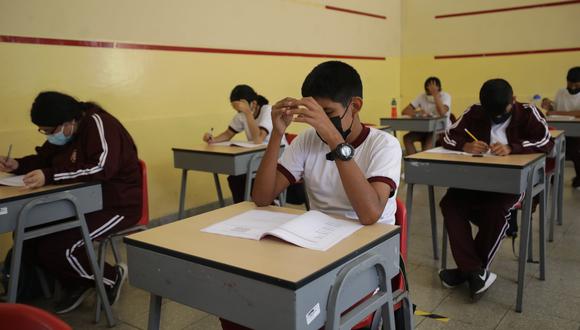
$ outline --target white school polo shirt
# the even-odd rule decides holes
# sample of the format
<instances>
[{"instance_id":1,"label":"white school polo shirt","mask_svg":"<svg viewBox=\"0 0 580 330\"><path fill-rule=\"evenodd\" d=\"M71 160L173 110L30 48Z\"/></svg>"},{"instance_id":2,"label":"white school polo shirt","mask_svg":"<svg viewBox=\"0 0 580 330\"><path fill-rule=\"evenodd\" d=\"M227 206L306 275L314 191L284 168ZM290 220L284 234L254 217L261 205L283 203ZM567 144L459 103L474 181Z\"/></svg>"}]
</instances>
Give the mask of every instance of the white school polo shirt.
<instances>
[{"instance_id":1,"label":"white school polo shirt","mask_svg":"<svg viewBox=\"0 0 580 330\"><path fill-rule=\"evenodd\" d=\"M411 102L411 106L415 109L420 108L426 112L430 114L435 116L439 116L439 115L436 109L436 105L434 101L430 101L427 97L428 95L425 93L423 93L418 96ZM442 90L439 94L443 105L447 106L449 110L446 114L447 120L446 127L450 126L451 124L450 116L451 112L451 96L447 93Z\"/></svg>"},{"instance_id":2,"label":"white school polo shirt","mask_svg":"<svg viewBox=\"0 0 580 330\"><path fill-rule=\"evenodd\" d=\"M358 220L358 218L344 190L335 161L326 160L326 154L330 152L330 148L318 137L314 129L309 129L299 135L285 151L279 161L278 170L292 183L304 179L305 185L311 208L326 213ZM355 150L353 159L369 182L383 182L391 186L391 194L380 218L379 222L394 224L395 220L396 202L394 197L399 184L401 164L402 151L398 140L390 134L376 129L363 126L362 132L352 144Z\"/></svg>"},{"instance_id":3,"label":"white school polo shirt","mask_svg":"<svg viewBox=\"0 0 580 330\"><path fill-rule=\"evenodd\" d=\"M554 100L554 110L559 111L576 111L580 110L580 92L574 95L570 94L566 88L561 88L557 93Z\"/></svg>"},{"instance_id":4,"label":"white school polo shirt","mask_svg":"<svg viewBox=\"0 0 580 330\"><path fill-rule=\"evenodd\" d=\"M271 135L272 130L273 126L271 118L271 105L265 105L260 108L258 113L254 115L256 121L259 128L266 131L267 133L264 143L268 142ZM238 132L244 131L249 142L253 140L253 139L245 114L239 111L233 118L229 125L228 129L229 129L235 133L240 133Z\"/></svg>"},{"instance_id":5,"label":"white school polo shirt","mask_svg":"<svg viewBox=\"0 0 580 330\"><path fill-rule=\"evenodd\" d=\"M506 130L509 125L511 121L512 118L511 115L509 119L504 122L499 124L495 124L492 122L490 134L490 145L498 142L504 145L508 145L508 140L506 132Z\"/></svg>"}]
</instances>

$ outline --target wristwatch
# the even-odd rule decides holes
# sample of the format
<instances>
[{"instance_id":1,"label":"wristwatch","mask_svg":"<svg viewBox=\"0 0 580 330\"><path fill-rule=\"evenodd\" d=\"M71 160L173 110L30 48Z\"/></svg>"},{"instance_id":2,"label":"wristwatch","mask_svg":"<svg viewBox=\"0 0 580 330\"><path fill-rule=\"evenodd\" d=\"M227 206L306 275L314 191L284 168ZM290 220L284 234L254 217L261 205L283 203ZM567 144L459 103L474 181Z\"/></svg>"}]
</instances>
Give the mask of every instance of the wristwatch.
<instances>
[{"instance_id":1,"label":"wristwatch","mask_svg":"<svg viewBox=\"0 0 580 330\"><path fill-rule=\"evenodd\" d=\"M354 155L354 150L355 150L353 146L345 142L346 143L340 143L334 150L327 154L327 159L329 160L333 160L337 159L343 161L347 161L352 159Z\"/></svg>"}]
</instances>

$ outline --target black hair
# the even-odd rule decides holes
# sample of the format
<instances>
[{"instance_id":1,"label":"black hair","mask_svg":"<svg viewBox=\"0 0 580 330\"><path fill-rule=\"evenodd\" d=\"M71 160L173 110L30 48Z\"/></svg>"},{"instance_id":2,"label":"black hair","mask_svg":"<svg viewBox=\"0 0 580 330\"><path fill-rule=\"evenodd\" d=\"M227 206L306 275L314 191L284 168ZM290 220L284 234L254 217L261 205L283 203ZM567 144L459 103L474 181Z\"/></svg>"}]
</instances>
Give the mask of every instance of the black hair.
<instances>
[{"instance_id":1,"label":"black hair","mask_svg":"<svg viewBox=\"0 0 580 330\"><path fill-rule=\"evenodd\" d=\"M262 95L258 95L257 98L257 103L260 108L265 105L269 104L269 100L263 96Z\"/></svg>"},{"instance_id":2,"label":"black hair","mask_svg":"<svg viewBox=\"0 0 580 330\"><path fill-rule=\"evenodd\" d=\"M432 76L434 77L429 77L425 80L424 85L424 89L427 90L428 85L432 82L434 82L439 89L440 91L442 87L440 79L437 77Z\"/></svg>"},{"instance_id":3,"label":"black hair","mask_svg":"<svg viewBox=\"0 0 580 330\"><path fill-rule=\"evenodd\" d=\"M241 84L243 85L238 85L234 87L230 94L230 102L238 101L241 100L245 100L249 103L254 102L252 101L257 101L258 97L258 95L254 90L253 88L247 85Z\"/></svg>"},{"instance_id":4,"label":"black hair","mask_svg":"<svg viewBox=\"0 0 580 330\"><path fill-rule=\"evenodd\" d=\"M346 108L353 97L362 97L362 84L360 76L353 67L343 62L337 61L329 61L320 64L313 69L307 76L304 81L301 90L303 97L327 98L335 102L339 102Z\"/></svg>"},{"instance_id":5,"label":"black hair","mask_svg":"<svg viewBox=\"0 0 580 330\"><path fill-rule=\"evenodd\" d=\"M32 122L38 126L43 126L54 127L75 119L79 119L82 115L84 111L90 108L99 107L93 103L80 102L70 95L54 91L46 91L38 94L32 105L30 113Z\"/></svg>"},{"instance_id":6,"label":"black hair","mask_svg":"<svg viewBox=\"0 0 580 330\"><path fill-rule=\"evenodd\" d=\"M482 107L492 116L496 116L502 114L507 106L513 101L513 91L511 85L504 79L497 78L486 81L481 88L479 96Z\"/></svg>"},{"instance_id":7,"label":"black hair","mask_svg":"<svg viewBox=\"0 0 580 330\"><path fill-rule=\"evenodd\" d=\"M567 81L574 83L580 82L580 67L574 67L570 69L569 70L567 74Z\"/></svg>"}]
</instances>

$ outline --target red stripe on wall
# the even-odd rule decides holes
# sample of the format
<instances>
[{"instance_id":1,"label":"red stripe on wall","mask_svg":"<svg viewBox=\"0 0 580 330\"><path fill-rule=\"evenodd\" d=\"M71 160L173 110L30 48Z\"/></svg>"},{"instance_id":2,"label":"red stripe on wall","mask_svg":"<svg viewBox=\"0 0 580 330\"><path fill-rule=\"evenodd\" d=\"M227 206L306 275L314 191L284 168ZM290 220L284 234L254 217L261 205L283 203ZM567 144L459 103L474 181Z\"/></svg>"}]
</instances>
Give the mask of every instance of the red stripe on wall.
<instances>
[{"instance_id":1,"label":"red stripe on wall","mask_svg":"<svg viewBox=\"0 0 580 330\"><path fill-rule=\"evenodd\" d=\"M542 3L531 5L501 8L485 10L468 12L456 13L440 15L435 16L435 19L449 18L454 17L464 16L477 15L487 14L501 12L523 10L527 9L540 8L551 7L558 6L576 4L580 4L580 0L572 0L568 1L563 1L546 3Z\"/></svg>"},{"instance_id":2,"label":"red stripe on wall","mask_svg":"<svg viewBox=\"0 0 580 330\"><path fill-rule=\"evenodd\" d=\"M91 41L32 37L10 36L0 35L0 42L9 43L70 46L104 48L130 49L168 51L187 52L209 53L228 54L253 55L274 56L300 57L317 58L348 59L371 60L385 60L385 57L356 55L317 54L313 53L302 53L286 52L264 51L246 50L211 48L179 46L128 43L118 42Z\"/></svg>"},{"instance_id":3,"label":"red stripe on wall","mask_svg":"<svg viewBox=\"0 0 580 330\"><path fill-rule=\"evenodd\" d=\"M474 54L445 55L440 55L434 56L434 59L454 59L463 58L486 57L503 56L524 55L528 55L550 53L569 52L573 52L580 51L580 46L575 48L564 48L554 49L532 50L505 52L482 53Z\"/></svg>"},{"instance_id":4,"label":"red stripe on wall","mask_svg":"<svg viewBox=\"0 0 580 330\"><path fill-rule=\"evenodd\" d=\"M326 5L325 8L329 10L339 11L342 12L359 15L371 17L386 20L386 16L371 13L359 11L343 8L332 6Z\"/></svg>"}]
</instances>

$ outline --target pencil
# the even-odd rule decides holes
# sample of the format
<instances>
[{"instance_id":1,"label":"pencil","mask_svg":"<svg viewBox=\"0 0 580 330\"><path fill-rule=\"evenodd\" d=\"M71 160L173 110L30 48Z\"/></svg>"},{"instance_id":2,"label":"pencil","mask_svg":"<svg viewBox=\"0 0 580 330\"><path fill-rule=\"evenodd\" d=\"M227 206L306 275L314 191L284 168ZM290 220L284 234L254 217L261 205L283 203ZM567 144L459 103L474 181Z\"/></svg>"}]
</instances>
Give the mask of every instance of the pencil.
<instances>
[{"instance_id":1,"label":"pencil","mask_svg":"<svg viewBox=\"0 0 580 330\"><path fill-rule=\"evenodd\" d=\"M8 150L6 158L7 160L10 159L12 148L12 144L10 144Z\"/></svg>"},{"instance_id":2,"label":"pencil","mask_svg":"<svg viewBox=\"0 0 580 330\"><path fill-rule=\"evenodd\" d=\"M466 128L463 130L476 142L479 140Z\"/></svg>"}]
</instances>

